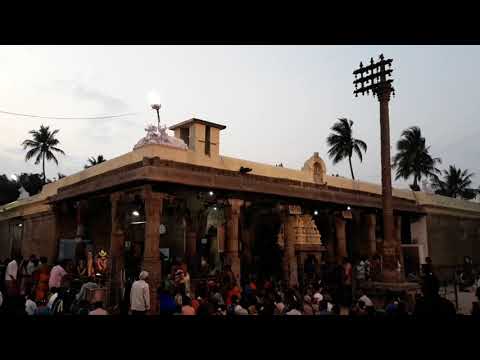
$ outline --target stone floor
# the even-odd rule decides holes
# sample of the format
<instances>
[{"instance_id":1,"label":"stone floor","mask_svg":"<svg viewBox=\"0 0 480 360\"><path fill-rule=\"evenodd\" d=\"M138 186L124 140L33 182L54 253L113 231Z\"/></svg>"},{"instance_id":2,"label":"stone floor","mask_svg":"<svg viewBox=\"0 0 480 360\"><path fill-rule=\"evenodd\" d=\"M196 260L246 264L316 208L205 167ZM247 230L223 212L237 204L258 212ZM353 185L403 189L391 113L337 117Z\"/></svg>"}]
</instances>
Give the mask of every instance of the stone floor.
<instances>
[{"instance_id":1,"label":"stone floor","mask_svg":"<svg viewBox=\"0 0 480 360\"><path fill-rule=\"evenodd\" d=\"M470 315L472 306L472 302L476 301L475 292L477 288L473 287L472 288L468 288L466 292L462 292L458 291L458 306L457 313L464 315ZM455 305L455 291L453 285L446 288L442 288L440 294L445 297L449 300Z\"/></svg>"}]
</instances>

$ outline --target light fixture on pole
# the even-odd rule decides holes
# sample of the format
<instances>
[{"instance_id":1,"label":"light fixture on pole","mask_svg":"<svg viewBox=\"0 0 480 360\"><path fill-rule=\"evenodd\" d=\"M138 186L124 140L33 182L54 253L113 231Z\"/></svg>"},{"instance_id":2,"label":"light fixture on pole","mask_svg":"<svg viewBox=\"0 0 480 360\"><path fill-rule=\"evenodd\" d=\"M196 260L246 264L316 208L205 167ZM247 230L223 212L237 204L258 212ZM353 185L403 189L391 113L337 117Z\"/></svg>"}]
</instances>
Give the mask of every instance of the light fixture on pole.
<instances>
[{"instance_id":1,"label":"light fixture on pole","mask_svg":"<svg viewBox=\"0 0 480 360\"><path fill-rule=\"evenodd\" d=\"M160 131L160 118L159 111L161 107L161 105L159 104L152 104L151 107L154 111L155 109L157 113L158 124L158 128L157 126L158 131Z\"/></svg>"}]
</instances>

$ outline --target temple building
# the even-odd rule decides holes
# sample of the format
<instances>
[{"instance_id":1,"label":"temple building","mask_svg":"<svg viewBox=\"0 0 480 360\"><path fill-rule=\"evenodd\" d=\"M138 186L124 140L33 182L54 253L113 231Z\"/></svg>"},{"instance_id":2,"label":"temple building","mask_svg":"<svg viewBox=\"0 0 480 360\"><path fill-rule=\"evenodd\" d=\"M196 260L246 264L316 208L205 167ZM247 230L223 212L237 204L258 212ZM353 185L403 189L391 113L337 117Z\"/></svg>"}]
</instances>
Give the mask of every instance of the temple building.
<instances>
[{"instance_id":1,"label":"temple building","mask_svg":"<svg viewBox=\"0 0 480 360\"><path fill-rule=\"evenodd\" d=\"M127 277L136 276L139 268L149 271L152 292L157 287L172 261L179 259L186 261L193 278L201 272L202 262L207 263L209 274L221 269L228 263L239 280L252 273L284 279L290 286L303 282L305 261L312 261L319 266L322 261L336 261L346 256L353 259L394 253L398 258L398 264L389 264L386 270L397 271L404 279L410 274L418 274L421 263L429 255L439 268L460 264L466 254L471 256L475 264L480 262L480 204L421 192L393 189L395 227L394 244L383 244L381 185L327 175L325 163L317 152L307 157L302 169L293 169L222 156L220 152L221 133L227 126L194 118L170 127L175 136L168 135L166 128L148 127L146 136L135 145L131 152L45 185L40 193L0 207L0 261L15 254L45 256L51 261L62 259L77 260L85 255L86 249L93 251L106 250L109 257L108 285L110 303L117 302Z\"/></svg>"}]
</instances>

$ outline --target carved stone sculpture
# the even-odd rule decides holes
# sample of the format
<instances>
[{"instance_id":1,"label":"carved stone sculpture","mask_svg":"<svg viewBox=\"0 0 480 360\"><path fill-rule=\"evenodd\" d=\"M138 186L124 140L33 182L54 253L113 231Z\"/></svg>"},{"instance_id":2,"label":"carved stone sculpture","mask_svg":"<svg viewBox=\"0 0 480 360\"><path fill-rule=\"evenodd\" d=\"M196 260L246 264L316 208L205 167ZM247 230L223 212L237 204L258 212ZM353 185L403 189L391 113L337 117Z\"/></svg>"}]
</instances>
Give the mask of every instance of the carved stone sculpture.
<instances>
[{"instance_id":1,"label":"carved stone sculpture","mask_svg":"<svg viewBox=\"0 0 480 360\"><path fill-rule=\"evenodd\" d=\"M148 134L143 138L134 146L134 150L142 147L146 145L155 144L167 146L185 150L188 148L184 141L180 139L174 137L167 134L167 130L166 126L161 127L159 128L153 125L149 125L145 130Z\"/></svg>"}]
</instances>

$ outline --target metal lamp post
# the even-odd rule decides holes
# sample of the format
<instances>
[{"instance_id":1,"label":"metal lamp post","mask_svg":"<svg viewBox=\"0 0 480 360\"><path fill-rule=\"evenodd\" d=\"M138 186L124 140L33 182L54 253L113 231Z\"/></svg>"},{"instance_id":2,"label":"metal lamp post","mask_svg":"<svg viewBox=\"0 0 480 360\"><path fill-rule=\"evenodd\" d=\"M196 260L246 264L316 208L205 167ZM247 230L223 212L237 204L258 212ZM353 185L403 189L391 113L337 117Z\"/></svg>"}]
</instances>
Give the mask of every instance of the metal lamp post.
<instances>
[{"instance_id":1,"label":"metal lamp post","mask_svg":"<svg viewBox=\"0 0 480 360\"><path fill-rule=\"evenodd\" d=\"M155 104L151 105L152 110L153 109L156 110L157 114L158 124L157 130L159 133L160 129L160 118L159 111L161 107L161 105L159 104Z\"/></svg>"}]
</instances>

